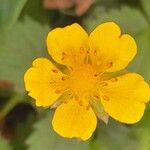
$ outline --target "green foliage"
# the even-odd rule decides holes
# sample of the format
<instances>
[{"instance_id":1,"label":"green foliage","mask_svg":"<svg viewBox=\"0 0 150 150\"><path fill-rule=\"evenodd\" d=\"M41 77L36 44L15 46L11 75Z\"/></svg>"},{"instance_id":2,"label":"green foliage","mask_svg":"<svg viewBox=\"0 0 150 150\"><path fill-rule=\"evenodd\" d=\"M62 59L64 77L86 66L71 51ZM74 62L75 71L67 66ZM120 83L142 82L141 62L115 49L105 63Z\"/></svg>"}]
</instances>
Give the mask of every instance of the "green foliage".
<instances>
[{"instance_id":1,"label":"green foliage","mask_svg":"<svg viewBox=\"0 0 150 150\"><path fill-rule=\"evenodd\" d=\"M135 133L137 137L138 143L138 150L149 150L150 148L150 138L149 134L150 128L150 118L149 120L150 112L150 105L148 105L145 112L143 117L141 121L132 127L132 129Z\"/></svg>"},{"instance_id":2,"label":"green foliage","mask_svg":"<svg viewBox=\"0 0 150 150\"><path fill-rule=\"evenodd\" d=\"M42 4L42 0L28 0L28 1L25 6L22 12L21 18L27 15L28 16L29 16L40 23L41 24L46 24L50 23L50 21L49 12L45 10L44 9Z\"/></svg>"},{"instance_id":3,"label":"green foliage","mask_svg":"<svg viewBox=\"0 0 150 150\"><path fill-rule=\"evenodd\" d=\"M26 138L27 138L32 131L33 130L33 126L32 126L35 121L35 117L34 114L31 114L21 122L17 124L16 131L16 137L10 141L12 142L10 143L14 150L18 150L22 149L20 150L25 150L27 149L27 145L25 143Z\"/></svg>"},{"instance_id":4,"label":"green foliage","mask_svg":"<svg viewBox=\"0 0 150 150\"><path fill-rule=\"evenodd\" d=\"M83 23L86 28L88 31L92 31L94 28L95 27L100 24L109 21L113 21L117 23L121 28L123 32L124 33L137 34L143 30L144 29L148 27L149 25L147 21L143 15L138 9L132 8L125 6L120 7L122 8L114 8L107 10L105 7L101 6L98 5L98 6L93 7L93 10L89 12L89 13L86 19L84 19Z\"/></svg>"},{"instance_id":5,"label":"green foliage","mask_svg":"<svg viewBox=\"0 0 150 150\"><path fill-rule=\"evenodd\" d=\"M51 125L52 115L52 111L51 113L47 113L47 115L46 115L36 123L34 127L34 131L27 140L26 142L29 148L27 149L30 150L42 150L40 149L47 150L51 150L49 149L56 150L87 150L88 146L88 142L84 142L76 140L71 140L65 139L57 135L56 134L53 130Z\"/></svg>"},{"instance_id":6,"label":"green foliage","mask_svg":"<svg viewBox=\"0 0 150 150\"><path fill-rule=\"evenodd\" d=\"M129 70L137 72L144 76L145 79L150 82L150 76L149 65L147 64L150 64L150 40L149 42L150 38L150 25L149 28L145 29L141 34L136 37L137 44L138 48L138 52L136 57L135 59L129 67Z\"/></svg>"},{"instance_id":7,"label":"green foliage","mask_svg":"<svg viewBox=\"0 0 150 150\"><path fill-rule=\"evenodd\" d=\"M28 0L0 0L0 27L5 28L9 28L15 23L19 16L21 12L23 7L27 1Z\"/></svg>"},{"instance_id":8,"label":"green foliage","mask_svg":"<svg viewBox=\"0 0 150 150\"><path fill-rule=\"evenodd\" d=\"M138 150L138 142L135 134L130 127L116 122L111 120L110 120L108 124L109 125L104 125L103 123L99 123L99 124L95 138L91 145L91 150Z\"/></svg>"},{"instance_id":9,"label":"green foliage","mask_svg":"<svg viewBox=\"0 0 150 150\"><path fill-rule=\"evenodd\" d=\"M9 30L1 33L0 40L0 79L4 79L9 81L13 83L18 91L24 91L23 78L25 72L29 67L34 59L38 57L46 56L47 52L46 48L45 47L45 43L46 35L49 29L48 26L43 26L41 25L37 22L28 17L26 17L23 21L19 21L15 24L15 28Z\"/></svg>"},{"instance_id":10,"label":"green foliage","mask_svg":"<svg viewBox=\"0 0 150 150\"><path fill-rule=\"evenodd\" d=\"M5 139L1 136L0 137L0 150L12 150L7 140Z\"/></svg>"},{"instance_id":11,"label":"green foliage","mask_svg":"<svg viewBox=\"0 0 150 150\"><path fill-rule=\"evenodd\" d=\"M144 126L139 129L137 129L137 133L139 140L139 150L149 150L150 148L150 135L149 137L150 126L149 128L145 128Z\"/></svg>"},{"instance_id":12,"label":"green foliage","mask_svg":"<svg viewBox=\"0 0 150 150\"><path fill-rule=\"evenodd\" d=\"M149 9L150 5L150 0L141 0L142 7L146 15L145 17L149 17L148 18L150 22L150 7Z\"/></svg>"},{"instance_id":13,"label":"green foliage","mask_svg":"<svg viewBox=\"0 0 150 150\"><path fill-rule=\"evenodd\" d=\"M26 142L27 146L28 146L28 150L41 150L42 148L45 150L53 149L56 150L87 150L149 150L149 144L150 140L149 136L150 124L149 120L150 109L147 109L146 113L141 122L140 122L136 125L130 126L124 125L110 119L108 126L101 122L98 122L98 127L94 134L93 138L92 138L88 141L84 142L76 140L71 140L65 139L57 135L53 130L51 125L52 115L52 111L51 113L47 113L44 117L42 115L38 122L34 124L34 130L30 135Z\"/></svg>"}]
</instances>

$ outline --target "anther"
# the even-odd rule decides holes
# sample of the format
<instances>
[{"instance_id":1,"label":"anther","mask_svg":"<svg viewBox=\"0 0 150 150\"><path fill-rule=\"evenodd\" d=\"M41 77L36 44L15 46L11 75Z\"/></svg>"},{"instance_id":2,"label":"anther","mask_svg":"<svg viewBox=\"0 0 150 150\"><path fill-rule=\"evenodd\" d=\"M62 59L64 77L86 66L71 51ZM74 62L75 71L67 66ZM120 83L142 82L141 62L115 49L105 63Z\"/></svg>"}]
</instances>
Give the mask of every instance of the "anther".
<instances>
[{"instance_id":1,"label":"anther","mask_svg":"<svg viewBox=\"0 0 150 150\"><path fill-rule=\"evenodd\" d=\"M90 105L88 105L87 107L86 105L86 110L89 110L90 109Z\"/></svg>"},{"instance_id":2,"label":"anther","mask_svg":"<svg viewBox=\"0 0 150 150\"><path fill-rule=\"evenodd\" d=\"M82 47L80 47L80 53L83 54L84 52L84 48Z\"/></svg>"},{"instance_id":3,"label":"anther","mask_svg":"<svg viewBox=\"0 0 150 150\"><path fill-rule=\"evenodd\" d=\"M87 50L87 54L89 54L89 50Z\"/></svg>"},{"instance_id":4,"label":"anther","mask_svg":"<svg viewBox=\"0 0 150 150\"><path fill-rule=\"evenodd\" d=\"M81 100L78 102L80 106L83 106L83 104Z\"/></svg>"},{"instance_id":5,"label":"anther","mask_svg":"<svg viewBox=\"0 0 150 150\"><path fill-rule=\"evenodd\" d=\"M104 82L102 82L101 85L102 87L107 86L108 86L108 83Z\"/></svg>"},{"instance_id":6,"label":"anther","mask_svg":"<svg viewBox=\"0 0 150 150\"><path fill-rule=\"evenodd\" d=\"M121 34L117 37L120 38L122 37L122 34Z\"/></svg>"},{"instance_id":7,"label":"anther","mask_svg":"<svg viewBox=\"0 0 150 150\"><path fill-rule=\"evenodd\" d=\"M61 55L66 56L66 53L64 52L61 53L63 54Z\"/></svg>"},{"instance_id":8,"label":"anther","mask_svg":"<svg viewBox=\"0 0 150 150\"><path fill-rule=\"evenodd\" d=\"M97 77L98 75L98 73L96 73L95 72L94 77Z\"/></svg>"},{"instance_id":9,"label":"anther","mask_svg":"<svg viewBox=\"0 0 150 150\"><path fill-rule=\"evenodd\" d=\"M66 57L62 57L61 60L63 61L65 58Z\"/></svg>"},{"instance_id":10,"label":"anther","mask_svg":"<svg viewBox=\"0 0 150 150\"><path fill-rule=\"evenodd\" d=\"M52 72L57 73L59 72L55 69L52 69Z\"/></svg>"},{"instance_id":11,"label":"anther","mask_svg":"<svg viewBox=\"0 0 150 150\"><path fill-rule=\"evenodd\" d=\"M73 71L73 67L71 66L68 67Z\"/></svg>"},{"instance_id":12,"label":"anther","mask_svg":"<svg viewBox=\"0 0 150 150\"><path fill-rule=\"evenodd\" d=\"M60 94L62 92L58 89L56 89L55 92L56 94Z\"/></svg>"},{"instance_id":13,"label":"anther","mask_svg":"<svg viewBox=\"0 0 150 150\"><path fill-rule=\"evenodd\" d=\"M99 99L99 96L97 95L95 95L94 98Z\"/></svg>"},{"instance_id":14,"label":"anther","mask_svg":"<svg viewBox=\"0 0 150 150\"><path fill-rule=\"evenodd\" d=\"M110 61L107 65L108 68L112 67L113 63L111 62Z\"/></svg>"},{"instance_id":15,"label":"anther","mask_svg":"<svg viewBox=\"0 0 150 150\"><path fill-rule=\"evenodd\" d=\"M118 80L118 78L116 77L114 78L112 78L111 81L113 82L117 82Z\"/></svg>"},{"instance_id":16,"label":"anther","mask_svg":"<svg viewBox=\"0 0 150 150\"><path fill-rule=\"evenodd\" d=\"M108 98L105 94L103 97L104 100L109 101L109 96Z\"/></svg>"},{"instance_id":17,"label":"anther","mask_svg":"<svg viewBox=\"0 0 150 150\"><path fill-rule=\"evenodd\" d=\"M65 79L64 75L61 79L63 82Z\"/></svg>"},{"instance_id":18,"label":"anther","mask_svg":"<svg viewBox=\"0 0 150 150\"><path fill-rule=\"evenodd\" d=\"M63 61L65 59L66 55L66 53L64 52L62 52L62 56L61 60Z\"/></svg>"},{"instance_id":19,"label":"anther","mask_svg":"<svg viewBox=\"0 0 150 150\"><path fill-rule=\"evenodd\" d=\"M97 51L95 49L94 51L94 55L97 55Z\"/></svg>"},{"instance_id":20,"label":"anther","mask_svg":"<svg viewBox=\"0 0 150 150\"><path fill-rule=\"evenodd\" d=\"M49 82L49 84L53 84L57 82L56 81L53 81Z\"/></svg>"},{"instance_id":21,"label":"anther","mask_svg":"<svg viewBox=\"0 0 150 150\"><path fill-rule=\"evenodd\" d=\"M66 100L62 102L65 104L67 104L69 102Z\"/></svg>"}]
</instances>

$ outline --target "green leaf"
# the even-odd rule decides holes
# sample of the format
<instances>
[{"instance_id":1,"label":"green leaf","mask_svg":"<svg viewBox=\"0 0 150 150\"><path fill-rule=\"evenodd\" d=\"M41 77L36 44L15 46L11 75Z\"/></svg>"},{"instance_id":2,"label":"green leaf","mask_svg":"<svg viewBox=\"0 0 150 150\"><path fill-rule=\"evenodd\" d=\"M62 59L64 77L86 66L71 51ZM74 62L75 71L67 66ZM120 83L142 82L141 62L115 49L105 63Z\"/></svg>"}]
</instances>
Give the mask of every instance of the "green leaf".
<instances>
[{"instance_id":1,"label":"green leaf","mask_svg":"<svg viewBox=\"0 0 150 150\"><path fill-rule=\"evenodd\" d=\"M0 137L0 150L12 150L7 140L5 139L1 136Z\"/></svg>"},{"instance_id":2,"label":"green leaf","mask_svg":"<svg viewBox=\"0 0 150 150\"><path fill-rule=\"evenodd\" d=\"M150 150L150 138L149 134L150 130L150 126L149 128L142 127L144 128L141 128L137 129L137 133L139 140L139 150Z\"/></svg>"},{"instance_id":3,"label":"green leaf","mask_svg":"<svg viewBox=\"0 0 150 150\"><path fill-rule=\"evenodd\" d=\"M119 4L123 1L121 0L122 1L118 0L95 0L96 5L105 6L103 7L110 8L114 8L119 6Z\"/></svg>"},{"instance_id":4,"label":"green leaf","mask_svg":"<svg viewBox=\"0 0 150 150\"><path fill-rule=\"evenodd\" d=\"M91 142L91 150L138 150L138 142L135 134L129 126L124 125L120 123L114 122L116 121L109 120L108 125L103 125L105 124L101 123L99 125L96 133L94 142Z\"/></svg>"},{"instance_id":5,"label":"green leaf","mask_svg":"<svg viewBox=\"0 0 150 150\"><path fill-rule=\"evenodd\" d=\"M5 80L7 80L11 82L15 85L16 89L21 92L24 91L23 77L26 70L30 67L33 60L38 57L46 56L47 53L45 41L48 30L48 26L43 26L41 25L37 22L28 17L26 17L22 22L20 21L15 24L15 28L8 30L4 32L1 32L0 37L0 79Z\"/></svg>"},{"instance_id":6,"label":"green leaf","mask_svg":"<svg viewBox=\"0 0 150 150\"><path fill-rule=\"evenodd\" d=\"M146 17L148 17L149 22L150 20L150 0L141 0L142 6L146 15Z\"/></svg>"},{"instance_id":7,"label":"green leaf","mask_svg":"<svg viewBox=\"0 0 150 150\"><path fill-rule=\"evenodd\" d=\"M27 1L28 0L0 0L0 27L4 28L8 28L12 26L15 23L19 16L21 12L23 7Z\"/></svg>"},{"instance_id":8,"label":"green leaf","mask_svg":"<svg viewBox=\"0 0 150 150\"><path fill-rule=\"evenodd\" d=\"M35 117L34 114L30 113L31 114L27 116L27 119L25 116L25 119L17 124L15 138L14 137L11 141L11 143L10 143L14 150L21 150L19 149L23 150L27 150L27 147L25 143L26 138L27 138L32 131L33 130L32 125L35 121Z\"/></svg>"},{"instance_id":9,"label":"green leaf","mask_svg":"<svg viewBox=\"0 0 150 150\"><path fill-rule=\"evenodd\" d=\"M147 27L149 26L147 21L144 17L142 13L137 9L124 6L119 9L116 8L107 10L107 9L103 7L98 5L99 6L94 7L92 11L89 12L89 14L85 20L83 20L83 23L85 27L86 27L88 31L91 31L98 25L105 22L112 21L116 22L121 28L121 30L124 32L122 33L137 34Z\"/></svg>"},{"instance_id":10,"label":"green leaf","mask_svg":"<svg viewBox=\"0 0 150 150\"><path fill-rule=\"evenodd\" d=\"M50 22L50 15L49 11L46 11L43 7L42 0L28 0L28 1L25 6L22 12L22 16L26 16L25 15L29 16L35 20L39 22L41 23L39 24L49 24Z\"/></svg>"},{"instance_id":11,"label":"green leaf","mask_svg":"<svg viewBox=\"0 0 150 150\"><path fill-rule=\"evenodd\" d=\"M150 148L150 138L149 134L150 128L150 118L149 120L150 112L150 105L148 105L145 112L143 117L141 121L137 124L134 126L135 133L137 134L139 146L139 150L149 150Z\"/></svg>"},{"instance_id":12,"label":"green leaf","mask_svg":"<svg viewBox=\"0 0 150 150\"><path fill-rule=\"evenodd\" d=\"M150 60L150 40L149 42L150 38L150 27L148 28L139 35L136 37L137 45L138 48L137 55L131 64L130 63L129 70L132 71L139 73L144 76L145 79L150 82L150 72L149 68Z\"/></svg>"},{"instance_id":13,"label":"green leaf","mask_svg":"<svg viewBox=\"0 0 150 150\"><path fill-rule=\"evenodd\" d=\"M47 150L51 150L49 149L56 150L88 150L88 142L84 142L76 140L70 139L72 140L66 139L57 135L53 130L51 124L52 118L52 114L48 113L48 114L36 123L34 127L35 130L34 131L27 140L26 142L29 148L27 149L30 150L42 150L40 149Z\"/></svg>"}]
</instances>

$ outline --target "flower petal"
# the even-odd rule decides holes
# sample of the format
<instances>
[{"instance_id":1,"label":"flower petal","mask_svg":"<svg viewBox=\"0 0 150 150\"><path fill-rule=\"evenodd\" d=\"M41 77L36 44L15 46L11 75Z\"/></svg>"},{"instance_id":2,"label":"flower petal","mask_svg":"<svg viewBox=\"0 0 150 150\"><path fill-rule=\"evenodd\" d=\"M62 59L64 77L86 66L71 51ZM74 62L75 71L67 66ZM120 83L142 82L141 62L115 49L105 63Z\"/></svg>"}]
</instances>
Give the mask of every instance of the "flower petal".
<instances>
[{"instance_id":1,"label":"flower petal","mask_svg":"<svg viewBox=\"0 0 150 150\"><path fill-rule=\"evenodd\" d=\"M47 37L47 45L49 53L52 57L53 59L59 63L64 65L71 66L81 61L83 62L86 53L87 47L86 49L87 45L88 35L80 25L76 23L75 23L71 25L63 28L57 28L49 32L49 33Z\"/></svg>"},{"instance_id":2,"label":"flower petal","mask_svg":"<svg viewBox=\"0 0 150 150\"><path fill-rule=\"evenodd\" d=\"M24 78L25 86L26 90L29 91L29 96L30 96L36 100L36 105L39 106L49 106L56 100L57 100L64 90L64 88L65 87L61 86L63 81L62 80L62 76L65 76L47 59L43 58L39 58L33 61L33 67L29 68L25 74Z\"/></svg>"},{"instance_id":3,"label":"flower petal","mask_svg":"<svg viewBox=\"0 0 150 150\"><path fill-rule=\"evenodd\" d=\"M143 115L145 108L145 104L150 98L150 88L148 84L144 81L143 77L135 73L129 73L119 77L113 78L107 82L106 86L102 87L101 90L102 91L101 96L102 103L106 112L112 117L117 120L121 122L128 123L134 123L140 120Z\"/></svg>"},{"instance_id":4,"label":"flower petal","mask_svg":"<svg viewBox=\"0 0 150 150\"><path fill-rule=\"evenodd\" d=\"M112 72L121 70L125 68L128 64L134 57L136 53L137 49L137 47L135 41L130 35L126 34L121 35L121 33L120 29L116 24L112 22L108 22L100 25L90 34L89 39L89 43L92 60L96 65L98 65L101 70L103 69L108 71L106 72Z\"/></svg>"},{"instance_id":5,"label":"flower petal","mask_svg":"<svg viewBox=\"0 0 150 150\"><path fill-rule=\"evenodd\" d=\"M86 140L90 138L96 127L97 123L97 119L91 107L87 103L80 103L76 100L74 99L70 99L65 103L61 104L56 110L53 119L52 124L55 131L60 135L64 137L71 138L79 138L83 140Z\"/></svg>"}]
</instances>

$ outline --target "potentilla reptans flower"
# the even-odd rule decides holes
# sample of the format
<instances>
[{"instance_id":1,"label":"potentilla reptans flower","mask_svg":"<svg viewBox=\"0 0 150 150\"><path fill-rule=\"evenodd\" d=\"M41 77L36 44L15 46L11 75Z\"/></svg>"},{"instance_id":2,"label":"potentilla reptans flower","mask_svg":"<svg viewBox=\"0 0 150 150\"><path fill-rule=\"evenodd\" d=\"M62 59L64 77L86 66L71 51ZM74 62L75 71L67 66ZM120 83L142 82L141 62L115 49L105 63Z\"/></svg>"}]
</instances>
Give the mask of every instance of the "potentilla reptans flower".
<instances>
[{"instance_id":1,"label":"potentilla reptans flower","mask_svg":"<svg viewBox=\"0 0 150 150\"><path fill-rule=\"evenodd\" d=\"M35 99L37 106L49 107L47 106L56 107L52 122L53 129L61 136L69 138L79 138L83 140L86 140L90 138L96 127L97 123L97 117L107 123L109 116L123 123L132 124L140 120L143 115L145 108L145 103L147 103L150 98L150 90L149 86L139 74L122 71L136 55L137 47L134 39L128 34L121 34L120 28L114 22L108 22L98 26L89 36L79 24L75 23L69 26L62 28L57 28L49 32L47 39L47 43L48 51L52 58L58 63L65 66L64 70L59 69L49 60L45 58L38 58L33 61L32 67L27 70L24 77L25 87L31 97Z\"/></svg>"}]
</instances>

